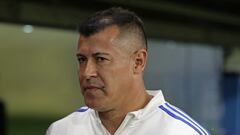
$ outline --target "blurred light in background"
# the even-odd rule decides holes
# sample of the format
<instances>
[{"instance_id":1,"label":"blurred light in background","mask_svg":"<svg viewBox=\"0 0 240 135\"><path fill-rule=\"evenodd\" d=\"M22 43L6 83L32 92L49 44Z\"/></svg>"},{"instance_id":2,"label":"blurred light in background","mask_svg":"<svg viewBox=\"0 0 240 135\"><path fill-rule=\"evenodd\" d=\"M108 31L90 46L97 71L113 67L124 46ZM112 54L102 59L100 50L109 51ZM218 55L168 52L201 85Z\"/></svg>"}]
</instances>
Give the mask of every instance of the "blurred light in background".
<instances>
[{"instance_id":1,"label":"blurred light in background","mask_svg":"<svg viewBox=\"0 0 240 135\"><path fill-rule=\"evenodd\" d=\"M23 28L23 32L26 33L32 33L34 29L35 28L31 25L24 25Z\"/></svg>"}]
</instances>

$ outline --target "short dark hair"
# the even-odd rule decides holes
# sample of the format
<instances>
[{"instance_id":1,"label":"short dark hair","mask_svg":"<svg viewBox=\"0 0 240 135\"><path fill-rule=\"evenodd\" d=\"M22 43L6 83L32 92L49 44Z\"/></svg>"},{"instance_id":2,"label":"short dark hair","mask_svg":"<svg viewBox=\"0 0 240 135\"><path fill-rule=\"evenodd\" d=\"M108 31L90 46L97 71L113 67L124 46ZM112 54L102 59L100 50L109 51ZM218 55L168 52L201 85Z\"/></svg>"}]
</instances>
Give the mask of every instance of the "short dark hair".
<instances>
[{"instance_id":1,"label":"short dark hair","mask_svg":"<svg viewBox=\"0 0 240 135\"><path fill-rule=\"evenodd\" d=\"M87 37L99 32L107 27L114 25L117 25L120 29L126 27L128 28L126 29L134 29L139 36L143 42L143 46L147 49L147 41L145 32L143 26L143 22L134 12L124 9L120 7L114 7L101 11L97 12L88 18L80 24L78 30L80 34Z\"/></svg>"}]
</instances>

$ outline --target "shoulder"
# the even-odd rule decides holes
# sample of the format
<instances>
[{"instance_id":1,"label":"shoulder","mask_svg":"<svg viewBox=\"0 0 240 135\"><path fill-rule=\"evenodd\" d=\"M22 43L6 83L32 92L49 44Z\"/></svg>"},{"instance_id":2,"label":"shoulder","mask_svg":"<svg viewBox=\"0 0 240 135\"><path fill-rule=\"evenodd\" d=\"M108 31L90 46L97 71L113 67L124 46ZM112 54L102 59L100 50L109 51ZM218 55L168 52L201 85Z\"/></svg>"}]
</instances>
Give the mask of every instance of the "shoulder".
<instances>
[{"instance_id":1,"label":"shoulder","mask_svg":"<svg viewBox=\"0 0 240 135\"><path fill-rule=\"evenodd\" d=\"M85 106L83 106L67 116L53 123L55 125L65 125L71 123L73 123L84 122L89 116L92 111L93 110Z\"/></svg>"},{"instance_id":2,"label":"shoulder","mask_svg":"<svg viewBox=\"0 0 240 135\"><path fill-rule=\"evenodd\" d=\"M83 107L82 107L78 109L74 112L63 118L59 120L58 120L51 124L47 131L46 135L64 135L64 134L67 130L69 128L72 126L87 122L89 120L90 114L93 110L85 106Z\"/></svg>"},{"instance_id":3,"label":"shoulder","mask_svg":"<svg viewBox=\"0 0 240 135\"><path fill-rule=\"evenodd\" d=\"M209 134L205 128L204 128L194 120L188 115L176 107L166 102L165 103L159 106L159 110L162 112L163 118L164 123L166 123L166 127L168 134L173 134L177 133L180 135L184 134L185 135L209 135ZM170 132L172 133L169 133Z\"/></svg>"}]
</instances>

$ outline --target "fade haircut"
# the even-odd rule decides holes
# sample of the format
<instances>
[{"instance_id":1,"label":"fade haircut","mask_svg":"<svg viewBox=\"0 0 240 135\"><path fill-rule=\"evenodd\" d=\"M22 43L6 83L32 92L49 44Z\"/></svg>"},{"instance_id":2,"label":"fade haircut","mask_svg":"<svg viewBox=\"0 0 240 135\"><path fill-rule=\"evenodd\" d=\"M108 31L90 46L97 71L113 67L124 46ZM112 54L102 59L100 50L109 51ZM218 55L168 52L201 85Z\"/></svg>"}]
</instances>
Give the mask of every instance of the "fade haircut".
<instances>
[{"instance_id":1,"label":"fade haircut","mask_svg":"<svg viewBox=\"0 0 240 135\"><path fill-rule=\"evenodd\" d=\"M124 31L133 32L132 34L136 34L136 36L140 39L137 39L141 41L141 47L146 49L147 51L147 41L145 32L143 26L143 22L134 12L124 9L120 7L114 7L101 11L97 12L88 18L80 24L78 30L81 35L88 37L101 31L110 26L116 25L117 26L120 28L120 31Z\"/></svg>"}]
</instances>

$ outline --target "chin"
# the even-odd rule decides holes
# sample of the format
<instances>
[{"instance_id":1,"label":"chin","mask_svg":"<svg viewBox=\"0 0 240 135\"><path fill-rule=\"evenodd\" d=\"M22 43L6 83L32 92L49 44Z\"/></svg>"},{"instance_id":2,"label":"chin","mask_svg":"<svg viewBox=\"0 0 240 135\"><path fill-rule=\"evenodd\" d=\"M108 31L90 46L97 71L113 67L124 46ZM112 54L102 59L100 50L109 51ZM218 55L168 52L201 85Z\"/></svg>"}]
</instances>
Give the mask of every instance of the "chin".
<instances>
[{"instance_id":1,"label":"chin","mask_svg":"<svg viewBox=\"0 0 240 135\"><path fill-rule=\"evenodd\" d=\"M94 110L99 112L103 112L107 110L105 106L101 104L97 103L98 104L90 104L86 103L86 104L89 108L94 109Z\"/></svg>"},{"instance_id":2,"label":"chin","mask_svg":"<svg viewBox=\"0 0 240 135\"><path fill-rule=\"evenodd\" d=\"M98 112L103 112L107 110L103 108L104 107L94 106L88 106L87 104L88 107Z\"/></svg>"},{"instance_id":3,"label":"chin","mask_svg":"<svg viewBox=\"0 0 240 135\"><path fill-rule=\"evenodd\" d=\"M99 101L93 100L91 100L85 99L85 103L88 107L97 111L101 108L103 108L100 106L102 106Z\"/></svg>"}]
</instances>

